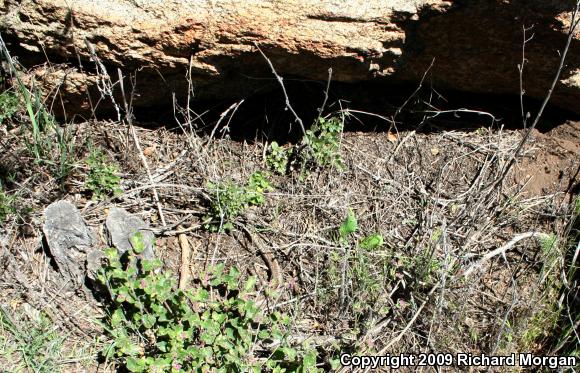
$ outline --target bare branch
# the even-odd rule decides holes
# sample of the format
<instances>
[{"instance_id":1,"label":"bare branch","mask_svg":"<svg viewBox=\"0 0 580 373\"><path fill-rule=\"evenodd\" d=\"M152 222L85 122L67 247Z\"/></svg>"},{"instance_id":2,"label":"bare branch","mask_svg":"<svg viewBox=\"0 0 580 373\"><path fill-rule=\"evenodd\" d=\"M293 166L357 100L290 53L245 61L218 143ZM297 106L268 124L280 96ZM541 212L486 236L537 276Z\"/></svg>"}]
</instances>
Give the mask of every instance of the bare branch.
<instances>
[{"instance_id":1,"label":"bare branch","mask_svg":"<svg viewBox=\"0 0 580 373\"><path fill-rule=\"evenodd\" d=\"M328 76L326 88L324 92L325 94L323 102L321 106L318 110L319 114L319 117L323 115L322 114L326 105L328 99L328 95L330 87L330 85L332 77L332 72L333 72L332 68L329 68L328 71Z\"/></svg>"},{"instance_id":2,"label":"bare branch","mask_svg":"<svg viewBox=\"0 0 580 373\"><path fill-rule=\"evenodd\" d=\"M276 71L271 61L263 52L260 48L257 43L253 43L268 64L274 76L275 76L281 87L285 98L285 103L286 107L294 116L296 121L299 125L304 136L306 136L306 131L302 120L295 111L292 106L289 98L284 84L283 79Z\"/></svg>"},{"instance_id":3,"label":"bare branch","mask_svg":"<svg viewBox=\"0 0 580 373\"><path fill-rule=\"evenodd\" d=\"M515 236L506 244L490 252L485 255L477 262L472 265L464 271L463 276L466 277L470 275L473 271L480 267L484 263L490 259L498 255L503 254L514 246L520 241L528 238L535 237L544 238L549 236L544 233L538 232L526 232Z\"/></svg>"}]
</instances>

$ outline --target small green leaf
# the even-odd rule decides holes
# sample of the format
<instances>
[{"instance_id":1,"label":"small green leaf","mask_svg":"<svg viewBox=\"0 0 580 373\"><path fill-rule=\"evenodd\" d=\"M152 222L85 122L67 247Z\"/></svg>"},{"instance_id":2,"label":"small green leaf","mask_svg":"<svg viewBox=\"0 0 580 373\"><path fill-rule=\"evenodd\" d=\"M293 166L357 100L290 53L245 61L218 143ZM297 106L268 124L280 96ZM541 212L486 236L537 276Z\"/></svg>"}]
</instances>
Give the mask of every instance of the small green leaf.
<instances>
[{"instance_id":1,"label":"small green leaf","mask_svg":"<svg viewBox=\"0 0 580 373\"><path fill-rule=\"evenodd\" d=\"M224 224L223 224L222 228L224 232L230 232L234 230L234 226L233 223L228 221Z\"/></svg>"},{"instance_id":2,"label":"small green leaf","mask_svg":"<svg viewBox=\"0 0 580 373\"><path fill-rule=\"evenodd\" d=\"M331 369L334 371L336 371L342 366L340 362L340 359L336 358L331 358L330 361Z\"/></svg>"},{"instance_id":3,"label":"small green leaf","mask_svg":"<svg viewBox=\"0 0 580 373\"><path fill-rule=\"evenodd\" d=\"M360 247L367 250L372 250L376 249L380 247L384 244L384 239L382 235L377 233L369 236L363 239L360 243Z\"/></svg>"},{"instance_id":4,"label":"small green leaf","mask_svg":"<svg viewBox=\"0 0 580 373\"><path fill-rule=\"evenodd\" d=\"M230 269L229 275L233 278L237 280L240 275L240 271L236 268L238 267L232 266Z\"/></svg>"},{"instance_id":5,"label":"small green leaf","mask_svg":"<svg viewBox=\"0 0 580 373\"><path fill-rule=\"evenodd\" d=\"M113 260L113 261L117 259L118 259L118 252L116 248L109 248L105 249L105 255L110 261Z\"/></svg>"},{"instance_id":6,"label":"small green leaf","mask_svg":"<svg viewBox=\"0 0 580 373\"><path fill-rule=\"evenodd\" d=\"M129 371L134 372L145 372L146 370L146 364L145 359L141 358L137 359L138 358L129 357L128 359L127 357L126 367Z\"/></svg>"},{"instance_id":7,"label":"small green leaf","mask_svg":"<svg viewBox=\"0 0 580 373\"><path fill-rule=\"evenodd\" d=\"M297 356L297 351L293 348L287 347L283 347L282 350L287 359L292 362L293 360L294 362Z\"/></svg>"},{"instance_id":8,"label":"small green leaf","mask_svg":"<svg viewBox=\"0 0 580 373\"><path fill-rule=\"evenodd\" d=\"M256 277L254 276L250 276L246 281L244 285L243 290L244 292L248 292L252 290L254 287L256 283Z\"/></svg>"},{"instance_id":9,"label":"small green leaf","mask_svg":"<svg viewBox=\"0 0 580 373\"><path fill-rule=\"evenodd\" d=\"M140 254L144 251L146 246L144 240L143 235L141 232L137 232L131 237L130 241L135 253Z\"/></svg>"},{"instance_id":10,"label":"small green leaf","mask_svg":"<svg viewBox=\"0 0 580 373\"><path fill-rule=\"evenodd\" d=\"M122 309L119 308L115 310L111 316L111 325L114 329L115 328L121 325L126 319Z\"/></svg>"},{"instance_id":11,"label":"small green leaf","mask_svg":"<svg viewBox=\"0 0 580 373\"><path fill-rule=\"evenodd\" d=\"M156 260L142 260L141 262L142 270L145 272L150 272L155 270L161 267L162 265L161 261L158 259L154 259Z\"/></svg>"},{"instance_id":12,"label":"small green leaf","mask_svg":"<svg viewBox=\"0 0 580 373\"><path fill-rule=\"evenodd\" d=\"M142 316L142 322L144 327L148 329L151 329L155 325L156 319L154 315L147 315L147 314Z\"/></svg>"},{"instance_id":13,"label":"small green leaf","mask_svg":"<svg viewBox=\"0 0 580 373\"><path fill-rule=\"evenodd\" d=\"M212 320L213 320L220 324L224 323L225 319L226 321L227 316L226 314L217 312L213 312L212 315Z\"/></svg>"},{"instance_id":14,"label":"small green leaf","mask_svg":"<svg viewBox=\"0 0 580 373\"><path fill-rule=\"evenodd\" d=\"M344 240L349 235L353 233L357 230L358 226L357 225L357 220L353 210L349 209L347 217L342 224L339 229L340 238Z\"/></svg>"},{"instance_id":15,"label":"small green leaf","mask_svg":"<svg viewBox=\"0 0 580 373\"><path fill-rule=\"evenodd\" d=\"M308 368L315 367L316 365L316 356L317 358L316 350L310 350L304 355L303 362L304 367Z\"/></svg>"}]
</instances>

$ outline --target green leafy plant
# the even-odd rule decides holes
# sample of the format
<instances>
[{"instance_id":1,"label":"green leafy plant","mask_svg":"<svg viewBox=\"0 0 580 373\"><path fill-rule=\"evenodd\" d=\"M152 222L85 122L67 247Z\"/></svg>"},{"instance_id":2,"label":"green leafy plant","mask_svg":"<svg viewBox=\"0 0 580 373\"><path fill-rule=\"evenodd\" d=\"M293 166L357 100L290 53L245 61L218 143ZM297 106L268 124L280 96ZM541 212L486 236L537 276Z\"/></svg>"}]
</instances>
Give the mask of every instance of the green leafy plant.
<instances>
[{"instance_id":1,"label":"green leafy plant","mask_svg":"<svg viewBox=\"0 0 580 373\"><path fill-rule=\"evenodd\" d=\"M578 282L578 247L580 243L580 197L576 197L571 206L571 214L562 235L551 234L541 238L540 243L544 264L542 270L542 275L546 283L542 301L535 305L535 309L544 310L545 312L536 316L524 335L524 343L537 345L546 341L547 337L551 339L550 352L565 355L580 356L580 349L577 330L580 323L580 313L574 302L559 302L558 299L573 298L577 293L577 289L570 285ZM536 328L541 333L535 333Z\"/></svg>"},{"instance_id":2,"label":"green leafy plant","mask_svg":"<svg viewBox=\"0 0 580 373\"><path fill-rule=\"evenodd\" d=\"M420 284L431 284L437 281L437 275L441 268L441 263L435 258L433 256L432 252L424 252L407 259L405 266L405 270L413 274L416 282Z\"/></svg>"},{"instance_id":3,"label":"green leafy plant","mask_svg":"<svg viewBox=\"0 0 580 373\"><path fill-rule=\"evenodd\" d=\"M248 196L248 201L249 205L260 205L265 202L265 198L264 193L271 191L273 188L263 173L258 171L253 173L250 177L246 188L246 192Z\"/></svg>"},{"instance_id":4,"label":"green leafy plant","mask_svg":"<svg viewBox=\"0 0 580 373\"><path fill-rule=\"evenodd\" d=\"M92 152L86 160L86 164L88 169L86 175L85 187L91 192L94 199L101 199L111 195L117 194L121 192L120 185L121 178L118 175L118 168L114 165L108 162L106 157L102 151L98 149L90 151Z\"/></svg>"},{"instance_id":5,"label":"green leafy plant","mask_svg":"<svg viewBox=\"0 0 580 373\"><path fill-rule=\"evenodd\" d=\"M373 234L371 235L364 238L364 239L360 241L359 246L364 249L367 250L374 250L380 248L384 243L384 239L382 235L378 234Z\"/></svg>"},{"instance_id":6,"label":"green leafy plant","mask_svg":"<svg viewBox=\"0 0 580 373\"><path fill-rule=\"evenodd\" d=\"M539 240L540 241L540 245L543 255L547 258L553 256L557 248L557 236L554 234L550 234L546 236L541 236Z\"/></svg>"},{"instance_id":7,"label":"green leafy plant","mask_svg":"<svg viewBox=\"0 0 580 373\"><path fill-rule=\"evenodd\" d=\"M18 96L13 92L8 90L0 93L0 124L2 124L6 121L11 119L13 115L17 113L19 109L19 105Z\"/></svg>"},{"instance_id":8,"label":"green leafy plant","mask_svg":"<svg viewBox=\"0 0 580 373\"><path fill-rule=\"evenodd\" d=\"M527 320L527 324L521 333L520 342L521 346L526 350L532 350L537 343L548 338L553 335L554 335L553 330L557 327L558 319L560 315L560 310L557 304L549 305L537 304L538 309L534 315Z\"/></svg>"},{"instance_id":9,"label":"green leafy plant","mask_svg":"<svg viewBox=\"0 0 580 373\"><path fill-rule=\"evenodd\" d=\"M289 316L276 312L263 313L251 298L250 293L254 288L256 279L252 276L242 283L239 272L234 266L227 271L222 263L201 274L198 281L189 290L179 290L172 272L162 270L162 263L158 260L139 260L138 255L146 248L141 235L133 237L133 250L122 254L113 248L106 250L106 261L97 278L108 290L110 297L104 324L112 343L103 352L106 358L113 359L131 372L196 372L219 371L229 372L270 370L275 372L294 371L315 371L316 351L308 348L295 349L286 343L290 322ZM278 346L269 351L268 345Z\"/></svg>"},{"instance_id":10,"label":"green leafy plant","mask_svg":"<svg viewBox=\"0 0 580 373\"><path fill-rule=\"evenodd\" d=\"M210 202L209 213L203 219L204 227L212 231L224 230L227 231L233 229L233 220L249 207L261 205L265 202L265 197L264 193L274 190L264 174L260 172L255 172L250 177L248 183L244 186L240 186L231 182L221 183L208 183L207 187L210 195Z\"/></svg>"},{"instance_id":11,"label":"green leafy plant","mask_svg":"<svg viewBox=\"0 0 580 373\"><path fill-rule=\"evenodd\" d=\"M266 158L266 164L268 168L281 175L283 175L286 173L291 152L287 150L280 146L277 142L274 141L270 143L268 154Z\"/></svg>"},{"instance_id":12,"label":"green leafy plant","mask_svg":"<svg viewBox=\"0 0 580 373\"><path fill-rule=\"evenodd\" d=\"M387 283L396 277L388 258L384 256L374 256L375 252L383 246L385 240L381 234L375 233L358 240L355 235L359 227L357 219L353 210L349 209L347 215L337 230L335 238L342 248L341 250L331 251L329 258L329 264L326 269L324 282L329 289L336 289L336 283L341 284L341 289L332 294L322 294L328 304L342 304L347 310L357 326L360 322L365 322L365 318L371 313L383 315L388 311L388 304L383 296L386 292L384 288Z\"/></svg>"},{"instance_id":13,"label":"green leafy plant","mask_svg":"<svg viewBox=\"0 0 580 373\"><path fill-rule=\"evenodd\" d=\"M310 163L314 163L319 166L323 167L334 166L341 169L343 165L339 152L341 137L343 129L344 118L335 117L327 118L319 117L315 123L310 129L306 131L306 135L302 142L306 145L305 150L301 156L301 161L304 166Z\"/></svg>"},{"instance_id":14,"label":"green leafy plant","mask_svg":"<svg viewBox=\"0 0 580 373\"><path fill-rule=\"evenodd\" d=\"M8 217L10 215L16 212L16 210L14 206L14 202L15 198L12 196L7 195L3 190L1 184L0 186L0 223L5 221Z\"/></svg>"},{"instance_id":15,"label":"green leafy plant","mask_svg":"<svg viewBox=\"0 0 580 373\"><path fill-rule=\"evenodd\" d=\"M351 234L355 233L358 228L357 220L353 210L349 209L347 216L339 228L339 238L342 243L345 243L347 239Z\"/></svg>"},{"instance_id":16,"label":"green leafy plant","mask_svg":"<svg viewBox=\"0 0 580 373\"><path fill-rule=\"evenodd\" d=\"M306 131L304 136L300 145L296 145L288 149L283 148L275 142L271 142L266 159L266 164L270 169L279 174L284 174L289 170L299 170L302 174L309 169L320 167L328 167L332 166L342 170L343 164L339 151L344 124L344 116L340 117L329 117L331 118L318 117L315 123Z\"/></svg>"}]
</instances>

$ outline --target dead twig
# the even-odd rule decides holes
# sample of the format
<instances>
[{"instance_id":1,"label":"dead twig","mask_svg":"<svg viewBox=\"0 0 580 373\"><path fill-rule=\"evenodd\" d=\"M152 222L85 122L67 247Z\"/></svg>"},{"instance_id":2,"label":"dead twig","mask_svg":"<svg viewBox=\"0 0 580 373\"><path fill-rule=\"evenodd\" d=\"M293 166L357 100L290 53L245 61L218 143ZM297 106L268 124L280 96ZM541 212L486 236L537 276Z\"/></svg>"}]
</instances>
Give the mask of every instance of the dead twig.
<instances>
[{"instance_id":1,"label":"dead twig","mask_svg":"<svg viewBox=\"0 0 580 373\"><path fill-rule=\"evenodd\" d=\"M330 85L332 77L332 72L333 72L332 68L329 68L328 71L328 76L326 88L324 92L325 95L324 98L323 102L320 108L318 109L319 117L322 116L324 109L328 100Z\"/></svg>"},{"instance_id":2,"label":"dead twig","mask_svg":"<svg viewBox=\"0 0 580 373\"><path fill-rule=\"evenodd\" d=\"M452 114L457 115L462 113L467 114L475 114L488 117L492 120L492 124L498 121L494 115L488 112L463 108L458 109L444 110L426 110L421 113L434 114L428 118L431 119L443 114Z\"/></svg>"},{"instance_id":3,"label":"dead twig","mask_svg":"<svg viewBox=\"0 0 580 373\"><path fill-rule=\"evenodd\" d=\"M226 116L231 112L232 112L226 125L224 128L228 128L232 118L235 114L239 107L243 104L245 100L243 99L238 102L234 103L223 112L221 113L219 118L210 135L209 140L210 141L213 139L216 131Z\"/></svg>"},{"instance_id":4,"label":"dead twig","mask_svg":"<svg viewBox=\"0 0 580 373\"><path fill-rule=\"evenodd\" d=\"M306 136L306 132L305 127L302 120L298 115L292 106L284 84L283 79L276 71L271 61L264 53L260 48L257 43L254 43L255 46L265 60L268 64L273 74L277 80L280 85L284 95L286 108L292 113L295 118L295 120L299 125L302 132L303 136Z\"/></svg>"},{"instance_id":5,"label":"dead twig","mask_svg":"<svg viewBox=\"0 0 580 373\"><path fill-rule=\"evenodd\" d=\"M282 284L283 279L281 270L277 260L273 257L271 253L263 248L259 238L254 235L245 225L241 224L240 223L239 227L243 230L253 243L257 246L258 252L264 261L270 271L270 281L274 289L279 288Z\"/></svg>"},{"instance_id":6,"label":"dead twig","mask_svg":"<svg viewBox=\"0 0 580 373\"><path fill-rule=\"evenodd\" d=\"M389 158L388 163L391 163L396 155L399 151L403 145L407 140L411 138L416 134L416 130L414 130L412 131L400 141L399 140L395 149Z\"/></svg>"},{"instance_id":7,"label":"dead twig","mask_svg":"<svg viewBox=\"0 0 580 373\"><path fill-rule=\"evenodd\" d=\"M192 257L191 248L186 234L181 232L178 236L178 240L180 245L181 251L181 264L180 268L179 289L184 290L187 286L191 277L190 264L190 258ZM183 229L183 227L179 226L179 229Z\"/></svg>"},{"instance_id":8,"label":"dead twig","mask_svg":"<svg viewBox=\"0 0 580 373\"><path fill-rule=\"evenodd\" d=\"M433 58L430 64L426 70L425 71L419 83L419 84L415 90L397 110L393 116L393 122L395 122L396 118L408 104L420 91L427 76L429 72L433 66L435 62L435 58Z\"/></svg>"},{"instance_id":9,"label":"dead twig","mask_svg":"<svg viewBox=\"0 0 580 373\"><path fill-rule=\"evenodd\" d=\"M527 121L529 118L530 114L529 112L525 113L524 105L524 101L523 99L525 92L523 85L523 73L526 61L525 54L525 50L526 44L532 40L534 36L534 33L529 39L526 35L527 31L533 29L533 26L527 28L524 26L522 26L523 37L522 46L522 58L521 63L517 66L519 74L520 95L520 106L522 121L524 129L527 127Z\"/></svg>"},{"instance_id":10,"label":"dead twig","mask_svg":"<svg viewBox=\"0 0 580 373\"><path fill-rule=\"evenodd\" d=\"M101 97L95 106L94 110L99 103L99 102L106 97L109 97L114 107L117 114L117 120L120 121L121 119L121 112L119 107L114 98L113 91L115 85L112 81L110 76L106 68L97 55L94 47L85 37L84 41L87 48L95 65L97 73L97 86L98 90L101 94Z\"/></svg>"},{"instance_id":11,"label":"dead twig","mask_svg":"<svg viewBox=\"0 0 580 373\"><path fill-rule=\"evenodd\" d=\"M515 236L506 244L490 252L485 255L477 262L473 264L467 269L464 271L463 276L466 277L470 275L473 271L480 267L484 263L490 259L500 254L503 254L510 249L516 244L520 241L529 238L535 237L544 238L548 237L548 235L544 233L538 232L526 232Z\"/></svg>"}]
</instances>

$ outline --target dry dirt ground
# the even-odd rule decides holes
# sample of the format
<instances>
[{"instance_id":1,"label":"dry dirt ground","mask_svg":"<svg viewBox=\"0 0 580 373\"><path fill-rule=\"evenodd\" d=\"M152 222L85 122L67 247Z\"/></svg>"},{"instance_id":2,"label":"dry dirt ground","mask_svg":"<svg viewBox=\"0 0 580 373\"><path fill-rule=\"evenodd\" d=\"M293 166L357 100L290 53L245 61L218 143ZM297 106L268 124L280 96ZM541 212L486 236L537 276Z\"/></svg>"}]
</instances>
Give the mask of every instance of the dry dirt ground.
<instances>
[{"instance_id":1,"label":"dry dirt ground","mask_svg":"<svg viewBox=\"0 0 580 373\"><path fill-rule=\"evenodd\" d=\"M166 226L162 225L151 184L126 126L111 122L92 122L74 125L77 159L86 158L88 146L99 147L120 167L122 194L102 200L93 200L85 189L86 168L81 161L63 187L29 159L17 132L7 133L1 144L0 165L14 176L8 190L16 199L19 213L10 216L0 229L0 302L4 317L23 332L20 340L11 332L0 328L0 371L27 370L22 344L33 350L29 332L38 329L48 337L33 354L46 357L46 365L57 371L81 372L114 371L116 366L97 357L100 349L108 343L98 322L105 312L88 289L72 289L62 279L48 254L42 238L43 210L52 201L63 198L73 202L107 247L102 228L109 206L121 206L150 223L157 236L157 252L167 268L176 274L188 267L194 276L215 261L238 266L244 275L257 274L259 287L275 287L279 295L264 305L292 314L294 339L311 341L319 350L321 367L342 348L363 354L424 352L505 354L513 352L558 353L559 306L570 301L558 284L566 268L567 226L572 216L574 195L578 193L580 165L580 123L568 122L546 133L534 132L520 159L501 185L494 185L522 137L523 131L495 129L383 132L344 132L340 149L343 166L281 176L270 172L268 178L273 186L263 205L248 209L235 221L236 229L229 233L208 232L200 225L207 208L207 183L226 181L243 184L254 171L265 169L265 143L233 141L217 130L213 138L162 128L136 130L155 184ZM359 230L348 245L338 244L335 233L351 208L357 214ZM384 245L371 251L359 248L354 242L374 232L384 236ZM527 232L550 235L523 239L503 252L488 258L484 255ZM185 234L194 251L189 263L182 262L178 234Z\"/></svg>"}]
</instances>

